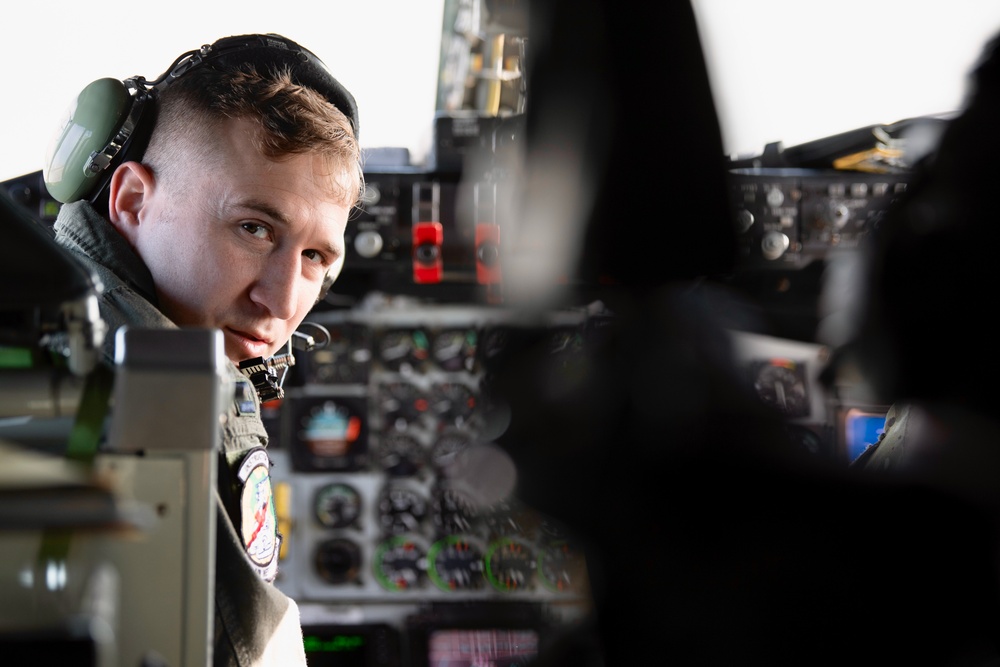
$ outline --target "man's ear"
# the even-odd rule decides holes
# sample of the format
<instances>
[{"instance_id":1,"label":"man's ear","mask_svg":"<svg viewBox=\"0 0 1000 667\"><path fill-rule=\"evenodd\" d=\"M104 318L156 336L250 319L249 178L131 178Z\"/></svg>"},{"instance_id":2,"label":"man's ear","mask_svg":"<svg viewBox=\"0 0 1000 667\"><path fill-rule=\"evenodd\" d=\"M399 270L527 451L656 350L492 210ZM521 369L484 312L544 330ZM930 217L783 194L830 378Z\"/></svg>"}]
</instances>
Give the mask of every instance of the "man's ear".
<instances>
[{"instance_id":1,"label":"man's ear","mask_svg":"<svg viewBox=\"0 0 1000 667\"><path fill-rule=\"evenodd\" d=\"M131 161L118 166L112 176L109 187L109 218L113 226L124 236L131 241L134 230L139 224L140 213L155 184L152 172L143 164Z\"/></svg>"}]
</instances>

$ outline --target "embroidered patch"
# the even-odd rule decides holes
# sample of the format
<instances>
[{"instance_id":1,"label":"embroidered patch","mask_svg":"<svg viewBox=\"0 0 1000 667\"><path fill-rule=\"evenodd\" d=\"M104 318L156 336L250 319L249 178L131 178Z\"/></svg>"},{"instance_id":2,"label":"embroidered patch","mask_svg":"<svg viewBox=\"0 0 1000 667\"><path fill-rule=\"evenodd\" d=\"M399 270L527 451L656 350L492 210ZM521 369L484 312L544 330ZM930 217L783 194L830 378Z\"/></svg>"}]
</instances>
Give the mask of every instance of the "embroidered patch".
<instances>
[{"instance_id":1,"label":"embroidered patch","mask_svg":"<svg viewBox=\"0 0 1000 667\"><path fill-rule=\"evenodd\" d=\"M270 462L266 450L262 448L255 448L244 457L238 469L237 477L242 485L240 500L241 535L247 555L260 576L266 581L271 582L276 576L280 543L280 537L277 532L277 522L270 477Z\"/></svg>"}]
</instances>

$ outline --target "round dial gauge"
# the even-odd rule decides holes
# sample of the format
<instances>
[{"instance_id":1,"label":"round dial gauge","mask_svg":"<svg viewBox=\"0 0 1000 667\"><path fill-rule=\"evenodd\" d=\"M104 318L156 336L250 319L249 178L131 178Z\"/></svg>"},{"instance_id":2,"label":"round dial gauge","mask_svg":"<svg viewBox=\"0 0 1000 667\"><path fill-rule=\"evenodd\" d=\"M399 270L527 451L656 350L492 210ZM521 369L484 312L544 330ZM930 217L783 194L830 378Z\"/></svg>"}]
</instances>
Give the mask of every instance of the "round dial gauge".
<instances>
[{"instance_id":1,"label":"round dial gauge","mask_svg":"<svg viewBox=\"0 0 1000 667\"><path fill-rule=\"evenodd\" d=\"M530 588L533 582L533 575L536 565L532 550L526 545L520 542L509 538L505 538L493 543L488 549L484 559L486 577L493 587L502 591L514 591Z\"/></svg>"},{"instance_id":2,"label":"round dial gauge","mask_svg":"<svg viewBox=\"0 0 1000 667\"><path fill-rule=\"evenodd\" d=\"M385 540L377 546L373 558L374 573L377 580L384 589L392 591L402 591L416 588L420 586L426 574L427 567L426 550L410 537L404 536L397 536Z\"/></svg>"},{"instance_id":3,"label":"round dial gauge","mask_svg":"<svg viewBox=\"0 0 1000 667\"><path fill-rule=\"evenodd\" d=\"M360 547L357 543L351 540L340 538L335 538L318 543L314 556L314 565L319 576L328 583L338 585L357 581L362 560Z\"/></svg>"},{"instance_id":4,"label":"round dial gauge","mask_svg":"<svg viewBox=\"0 0 1000 667\"><path fill-rule=\"evenodd\" d=\"M540 520L537 514L516 502L505 500L494 504L484 516L484 521L489 530L490 536L498 538L516 536L529 537L535 534Z\"/></svg>"},{"instance_id":5,"label":"round dial gauge","mask_svg":"<svg viewBox=\"0 0 1000 667\"><path fill-rule=\"evenodd\" d=\"M329 327L329 340L326 346L318 348L303 356L304 364L309 381L321 384L362 383L367 380L371 356L370 344L362 327L348 324Z\"/></svg>"},{"instance_id":6,"label":"round dial gauge","mask_svg":"<svg viewBox=\"0 0 1000 667\"><path fill-rule=\"evenodd\" d=\"M764 403L773 407L789 417L804 417L810 414L810 403L803 368L794 362L785 360L772 360L758 363L754 379L754 388L757 394Z\"/></svg>"},{"instance_id":7,"label":"round dial gauge","mask_svg":"<svg viewBox=\"0 0 1000 667\"><path fill-rule=\"evenodd\" d=\"M297 469L312 471L355 471L367 467L369 454L368 450L369 428L367 421L370 410L368 399L362 396L302 396L282 405L282 415L288 411L290 455Z\"/></svg>"},{"instance_id":8,"label":"round dial gauge","mask_svg":"<svg viewBox=\"0 0 1000 667\"><path fill-rule=\"evenodd\" d=\"M385 368L393 371L412 370L420 367L427 361L430 355L430 343L426 332L422 329L397 329L385 331L378 339L377 348L378 359Z\"/></svg>"},{"instance_id":9,"label":"round dial gauge","mask_svg":"<svg viewBox=\"0 0 1000 667\"><path fill-rule=\"evenodd\" d=\"M449 467L453 465L459 454L467 449L472 443L471 436L465 433L451 432L447 432L442 435L433 446L431 453L431 463L437 470L445 473Z\"/></svg>"},{"instance_id":10,"label":"round dial gauge","mask_svg":"<svg viewBox=\"0 0 1000 667\"><path fill-rule=\"evenodd\" d=\"M557 356L568 355L574 355L578 353L583 349L584 343L583 332L575 327L559 327L549 333L548 343L550 353Z\"/></svg>"},{"instance_id":11,"label":"round dial gauge","mask_svg":"<svg viewBox=\"0 0 1000 667\"><path fill-rule=\"evenodd\" d=\"M453 329L441 331L435 336L432 344L431 355L436 365L442 369L451 372L464 371L472 371L475 366L475 358L477 346L477 333L475 329Z\"/></svg>"},{"instance_id":12,"label":"round dial gauge","mask_svg":"<svg viewBox=\"0 0 1000 667\"><path fill-rule=\"evenodd\" d=\"M423 448L417 440L411 436L403 433L394 433L390 432L383 435L377 451L377 460L380 467L391 477L410 477L415 476L424 468L425 456Z\"/></svg>"},{"instance_id":13,"label":"round dial gauge","mask_svg":"<svg viewBox=\"0 0 1000 667\"><path fill-rule=\"evenodd\" d=\"M314 506L315 515L322 526L330 528L340 528L355 525L361 513L361 497L355 488L347 484L341 483L332 483L324 486L316 492Z\"/></svg>"},{"instance_id":14,"label":"round dial gauge","mask_svg":"<svg viewBox=\"0 0 1000 667\"><path fill-rule=\"evenodd\" d=\"M390 382L379 386L378 394L379 410L382 416L382 420L384 428L394 428L398 430L403 430L408 426L417 422L428 410L429 402L417 386L409 382Z\"/></svg>"},{"instance_id":15,"label":"round dial gauge","mask_svg":"<svg viewBox=\"0 0 1000 667\"><path fill-rule=\"evenodd\" d=\"M585 562L583 556L565 541L557 541L548 544L540 551L537 560L537 572L539 580L545 588L554 592L564 592L581 589L586 572Z\"/></svg>"},{"instance_id":16,"label":"round dial gauge","mask_svg":"<svg viewBox=\"0 0 1000 667\"><path fill-rule=\"evenodd\" d=\"M487 362L491 360L497 355L503 352L508 345L511 338L511 331L505 327L494 327L486 330L483 336L483 341L479 348L479 355L481 359Z\"/></svg>"},{"instance_id":17,"label":"round dial gauge","mask_svg":"<svg viewBox=\"0 0 1000 667\"><path fill-rule=\"evenodd\" d=\"M454 382L439 383L433 388L430 408L439 421L445 424L460 427L466 424L474 414L478 400L473 390L465 384Z\"/></svg>"},{"instance_id":18,"label":"round dial gauge","mask_svg":"<svg viewBox=\"0 0 1000 667\"><path fill-rule=\"evenodd\" d=\"M483 574L483 555L481 549L465 538L458 536L450 536L435 543L430 549L428 555L428 574L435 585L446 591L481 589L485 580Z\"/></svg>"},{"instance_id":19,"label":"round dial gauge","mask_svg":"<svg viewBox=\"0 0 1000 667\"><path fill-rule=\"evenodd\" d=\"M478 513L470 500L460 491L446 487L440 487L434 491L433 500L433 520L439 534L466 533L471 531L478 518Z\"/></svg>"},{"instance_id":20,"label":"round dial gauge","mask_svg":"<svg viewBox=\"0 0 1000 667\"><path fill-rule=\"evenodd\" d=\"M427 512L427 501L419 491L410 487L394 484L386 488L380 496L378 504L379 520L381 528L386 532L392 534L399 534L407 532L417 532Z\"/></svg>"}]
</instances>

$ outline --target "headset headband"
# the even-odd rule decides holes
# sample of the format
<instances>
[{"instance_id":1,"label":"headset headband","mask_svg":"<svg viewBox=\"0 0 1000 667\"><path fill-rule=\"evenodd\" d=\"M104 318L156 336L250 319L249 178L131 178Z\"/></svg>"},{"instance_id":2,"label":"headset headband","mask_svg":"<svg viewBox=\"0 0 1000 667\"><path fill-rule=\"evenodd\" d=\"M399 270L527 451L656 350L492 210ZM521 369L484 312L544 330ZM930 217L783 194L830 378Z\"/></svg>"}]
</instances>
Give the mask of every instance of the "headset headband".
<instances>
[{"instance_id":1,"label":"headset headband","mask_svg":"<svg viewBox=\"0 0 1000 667\"><path fill-rule=\"evenodd\" d=\"M125 161L141 159L154 122L155 100L159 92L188 72L203 66L232 70L243 64L252 64L260 68L287 67L296 83L318 91L350 119L356 138L359 132L358 107L352 94L333 77L322 61L309 50L286 38L275 34L253 34L227 37L180 55L165 73L151 82L139 75L120 81L109 78L100 79L90 84L78 95L62 128L49 150L43 173L46 186L53 198L64 203L83 199L96 200L104 190L115 167Z\"/></svg>"}]
</instances>

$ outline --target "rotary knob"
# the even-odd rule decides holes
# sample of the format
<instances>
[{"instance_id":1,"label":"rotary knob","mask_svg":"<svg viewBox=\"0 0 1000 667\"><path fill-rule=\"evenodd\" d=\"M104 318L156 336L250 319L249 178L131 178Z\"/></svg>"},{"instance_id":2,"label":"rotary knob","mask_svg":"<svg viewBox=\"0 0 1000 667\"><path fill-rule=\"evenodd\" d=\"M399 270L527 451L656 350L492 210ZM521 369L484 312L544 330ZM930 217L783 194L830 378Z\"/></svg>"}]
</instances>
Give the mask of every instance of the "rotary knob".
<instances>
[{"instance_id":1,"label":"rotary knob","mask_svg":"<svg viewBox=\"0 0 1000 667\"><path fill-rule=\"evenodd\" d=\"M382 237L378 232L371 230L360 231L355 237L354 244L356 252L361 256L368 259L376 257L381 251L383 247L383 241Z\"/></svg>"},{"instance_id":2,"label":"rotary knob","mask_svg":"<svg viewBox=\"0 0 1000 667\"><path fill-rule=\"evenodd\" d=\"M746 233L752 226L755 220L753 213L746 209L742 209L737 212L736 220L738 233Z\"/></svg>"},{"instance_id":3,"label":"rotary knob","mask_svg":"<svg viewBox=\"0 0 1000 667\"><path fill-rule=\"evenodd\" d=\"M827 223L838 229L844 227L851 217L851 210L844 202L830 202L825 209L823 216Z\"/></svg>"},{"instance_id":4,"label":"rotary knob","mask_svg":"<svg viewBox=\"0 0 1000 667\"><path fill-rule=\"evenodd\" d=\"M785 193L778 187L771 187L766 194L766 201L769 207L779 207L783 205L785 200Z\"/></svg>"},{"instance_id":5,"label":"rotary knob","mask_svg":"<svg viewBox=\"0 0 1000 667\"><path fill-rule=\"evenodd\" d=\"M775 260L781 257L788 248L790 244L789 238L785 234L776 231L772 231L765 234L761 241L761 249L763 257L769 260Z\"/></svg>"}]
</instances>

